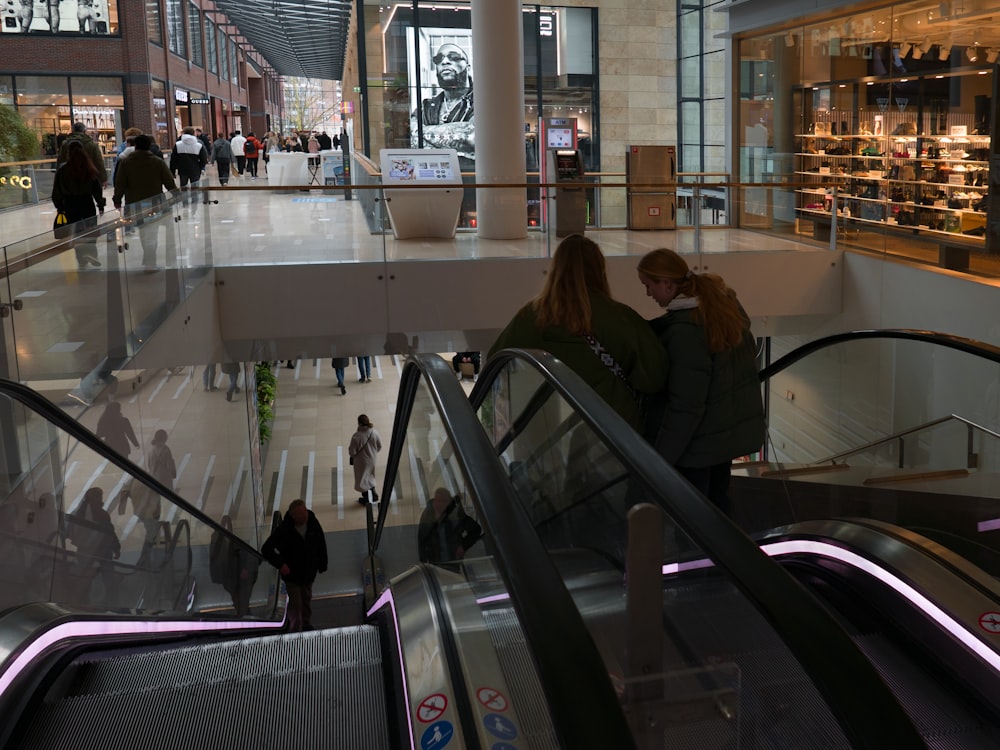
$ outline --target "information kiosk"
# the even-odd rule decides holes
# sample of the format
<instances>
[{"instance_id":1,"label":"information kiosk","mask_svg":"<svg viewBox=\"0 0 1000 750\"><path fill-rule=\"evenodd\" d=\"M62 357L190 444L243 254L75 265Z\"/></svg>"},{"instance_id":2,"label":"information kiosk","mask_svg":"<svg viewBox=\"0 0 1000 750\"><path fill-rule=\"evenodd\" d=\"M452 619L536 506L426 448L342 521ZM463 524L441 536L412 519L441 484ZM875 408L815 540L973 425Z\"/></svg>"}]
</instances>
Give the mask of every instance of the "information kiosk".
<instances>
[{"instance_id":1,"label":"information kiosk","mask_svg":"<svg viewBox=\"0 0 1000 750\"><path fill-rule=\"evenodd\" d=\"M578 149L549 149L546 154L548 162L547 167L548 179L557 184L553 199L551 190L548 211L548 219L558 238L576 234L584 234L587 220L587 206L582 155Z\"/></svg>"},{"instance_id":2,"label":"information kiosk","mask_svg":"<svg viewBox=\"0 0 1000 750\"><path fill-rule=\"evenodd\" d=\"M395 239L428 238L453 238L459 221L463 195L462 177L457 152L452 149L381 149L380 162L385 203ZM392 188L400 185L420 185L435 186L421 189Z\"/></svg>"}]
</instances>

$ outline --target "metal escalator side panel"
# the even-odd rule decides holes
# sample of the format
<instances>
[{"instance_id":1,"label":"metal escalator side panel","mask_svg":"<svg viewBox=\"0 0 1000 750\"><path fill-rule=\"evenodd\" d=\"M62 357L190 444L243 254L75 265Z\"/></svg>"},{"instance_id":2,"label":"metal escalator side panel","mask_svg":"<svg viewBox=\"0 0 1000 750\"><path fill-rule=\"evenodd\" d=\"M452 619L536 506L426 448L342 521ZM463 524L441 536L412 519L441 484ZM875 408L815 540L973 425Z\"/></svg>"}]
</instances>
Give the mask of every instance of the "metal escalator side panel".
<instances>
[{"instance_id":1,"label":"metal escalator side panel","mask_svg":"<svg viewBox=\"0 0 1000 750\"><path fill-rule=\"evenodd\" d=\"M1000 599L986 592L972 580L963 580L948 562L938 558L934 543L910 532L903 534L889 534L889 524L881 528L840 520L807 522L781 528L761 539L761 546L769 555L786 563L818 566L841 577L864 596L866 602L888 616L894 625L924 646L929 654L996 712L1000 714Z\"/></svg>"}]
</instances>

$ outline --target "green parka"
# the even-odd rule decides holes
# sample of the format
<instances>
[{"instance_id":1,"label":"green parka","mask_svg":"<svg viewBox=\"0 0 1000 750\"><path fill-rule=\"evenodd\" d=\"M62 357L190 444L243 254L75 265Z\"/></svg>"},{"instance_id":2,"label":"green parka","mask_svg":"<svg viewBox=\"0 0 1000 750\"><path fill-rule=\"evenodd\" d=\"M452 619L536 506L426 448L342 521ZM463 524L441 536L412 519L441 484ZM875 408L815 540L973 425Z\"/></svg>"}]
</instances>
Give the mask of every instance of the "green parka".
<instances>
[{"instance_id":1,"label":"green parka","mask_svg":"<svg viewBox=\"0 0 1000 750\"><path fill-rule=\"evenodd\" d=\"M573 334L561 326L538 328L534 308L530 302L520 310L501 333L490 350L490 355L504 348L540 349L551 353L572 369L614 408L616 412L637 429L641 429L642 422L638 403L625 384L605 365L582 336ZM655 393L663 388L667 374L667 356L646 321L630 307L598 294L590 294L592 317L591 332L604 348L611 353L628 377L629 385L641 394Z\"/></svg>"},{"instance_id":2,"label":"green parka","mask_svg":"<svg viewBox=\"0 0 1000 750\"><path fill-rule=\"evenodd\" d=\"M764 413L756 359L756 347L749 329L745 330L742 342L734 349L713 354L709 350L704 326L694 320L694 311L689 309L673 309L649 323L667 353L670 365L666 388L647 400L646 419L646 436L668 463L679 467L702 468L719 464L760 449L765 435Z\"/></svg>"}]
</instances>

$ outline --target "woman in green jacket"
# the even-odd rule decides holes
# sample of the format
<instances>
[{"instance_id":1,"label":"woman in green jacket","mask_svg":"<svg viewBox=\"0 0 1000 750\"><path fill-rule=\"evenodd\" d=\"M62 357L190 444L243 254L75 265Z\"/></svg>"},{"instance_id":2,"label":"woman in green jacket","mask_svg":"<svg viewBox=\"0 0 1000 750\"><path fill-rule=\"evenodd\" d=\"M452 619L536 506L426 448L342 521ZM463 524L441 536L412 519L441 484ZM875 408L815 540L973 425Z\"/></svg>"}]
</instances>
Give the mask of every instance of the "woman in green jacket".
<instances>
[{"instance_id":1,"label":"woman in green jacket","mask_svg":"<svg viewBox=\"0 0 1000 750\"><path fill-rule=\"evenodd\" d=\"M578 374L626 420L638 430L641 426L640 408L635 395L658 392L664 385L667 372L667 357L645 320L630 307L611 298L604 257L597 244L581 235L573 235L564 239L556 250L542 292L518 312L498 337L489 354L505 348L541 349L555 355Z\"/></svg>"},{"instance_id":2,"label":"woman in green jacket","mask_svg":"<svg viewBox=\"0 0 1000 750\"><path fill-rule=\"evenodd\" d=\"M649 323L667 353L670 365L666 388L648 400L645 433L658 452L709 499L728 515L732 510L728 492L732 459L761 449L766 431L756 357L756 348L749 320L733 292L718 275L692 273L684 259L672 250L658 249L644 256L638 264L638 276L648 295L667 312Z\"/></svg>"}]
</instances>

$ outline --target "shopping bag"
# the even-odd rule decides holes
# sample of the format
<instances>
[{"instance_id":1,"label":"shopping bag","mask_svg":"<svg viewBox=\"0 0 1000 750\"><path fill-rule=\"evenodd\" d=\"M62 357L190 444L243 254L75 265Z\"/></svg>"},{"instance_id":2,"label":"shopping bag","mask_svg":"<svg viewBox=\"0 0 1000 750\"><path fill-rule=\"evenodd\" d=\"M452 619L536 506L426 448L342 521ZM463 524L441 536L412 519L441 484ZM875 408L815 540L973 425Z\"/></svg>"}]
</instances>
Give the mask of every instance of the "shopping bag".
<instances>
[{"instance_id":1,"label":"shopping bag","mask_svg":"<svg viewBox=\"0 0 1000 750\"><path fill-rule=\"evenodd\" d=\"M53 225L53 229L56 239L64 239L69 237L72 235L71 226L68 221L68 217L63 211L59 211L56 216Z\"/></svg>"}]
</instances>

